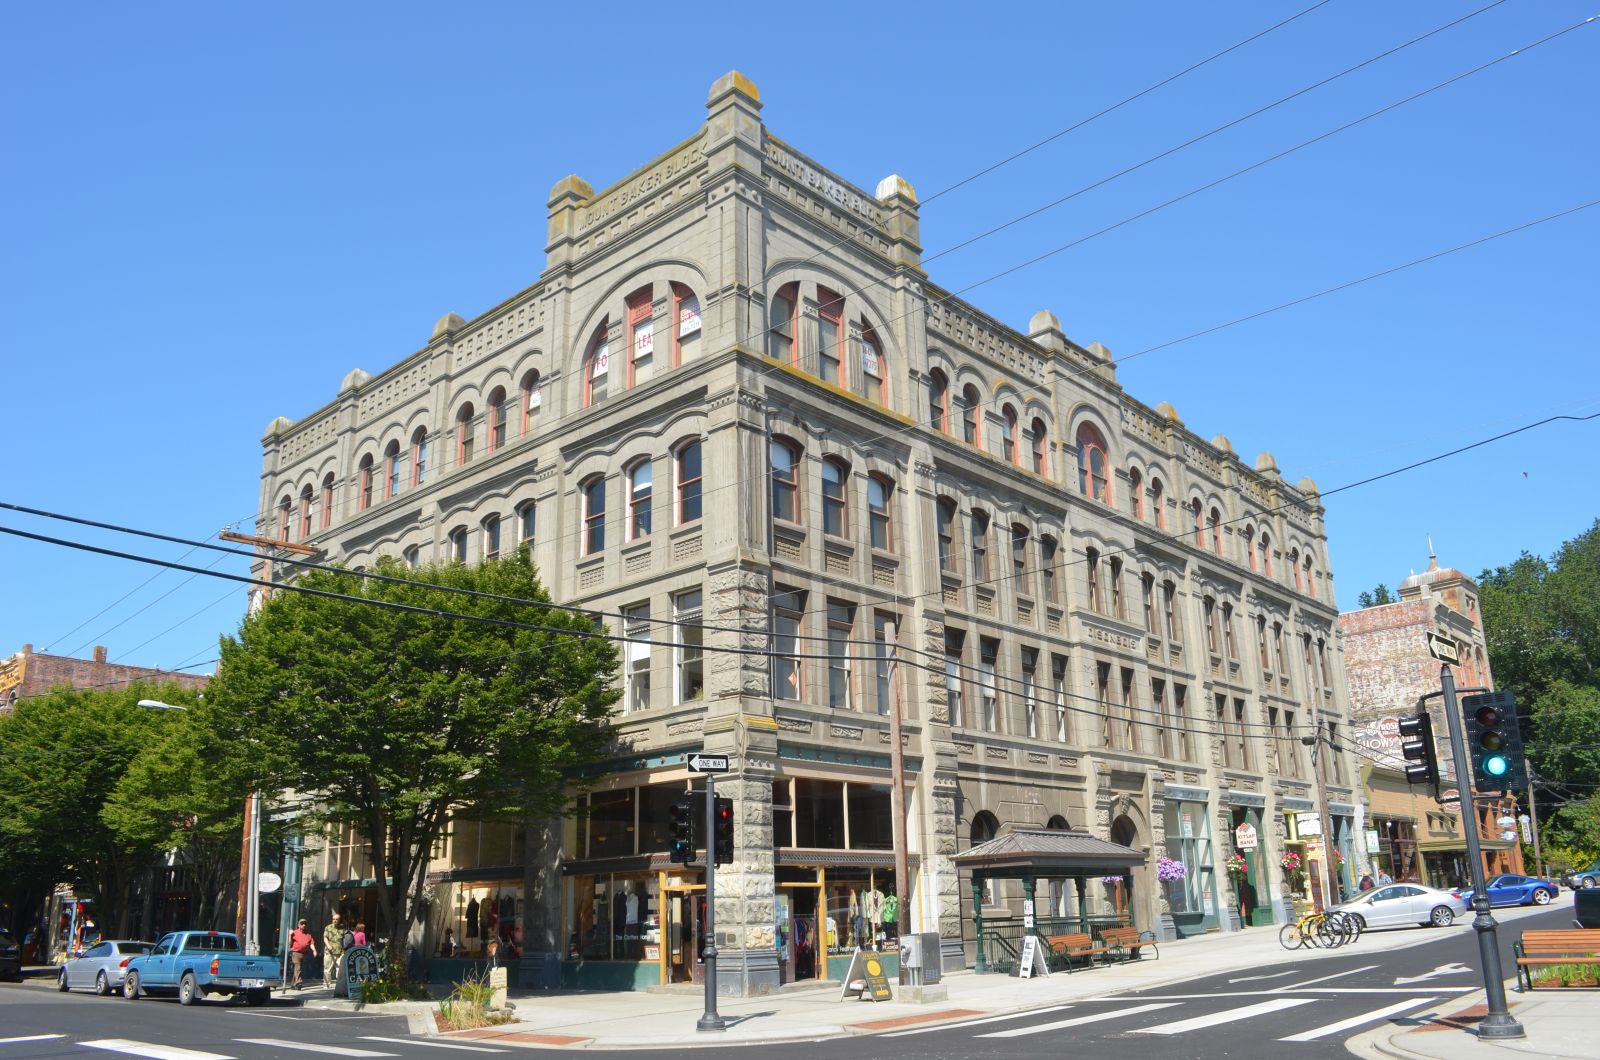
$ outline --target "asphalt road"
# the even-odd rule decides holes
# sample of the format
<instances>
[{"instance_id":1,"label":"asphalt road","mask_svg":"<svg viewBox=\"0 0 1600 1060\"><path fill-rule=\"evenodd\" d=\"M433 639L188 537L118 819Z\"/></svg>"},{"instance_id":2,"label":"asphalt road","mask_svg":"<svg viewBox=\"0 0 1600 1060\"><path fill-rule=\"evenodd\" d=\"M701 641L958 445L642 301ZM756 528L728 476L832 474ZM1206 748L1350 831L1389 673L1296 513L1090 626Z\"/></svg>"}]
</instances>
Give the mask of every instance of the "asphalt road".
<instances>
[{"instance_id":1,"label":"asphalt road","mask_svg":"<svg viewBox=\"0 0 1600 1060\"><path fill-rule=\"evenodd\" d=\"M1445 929L1408 929L1416 943L1379 953L1354 943L1339 956L1308 962L1287 951L1278 964L1145 990L1098 997L1018 1014L818 1043L760 1044L762 1060L816 1060L821 1057L927 1060L1051 1057L1084 1052L1097 1058L1346 1057L1343 1041L1386 1020L1418 1018L1481 986L1475 934L1469 925ZM127 1000L57 993L47 981L0 988L0 1060L108 1060L142 1057L151 1060L316 1060L339 1056L352 1060L472 1060L466 1053L517 1053L522 1048L409 1037L404 1018L302 1009L295 1000L278 999L262 1009L212 1002L184 1009L171 999ZM1503 967L1512 970L1511 943L1524 927L1568 927L1572 910L1564 907L1501 925ZM680 1051L631 1050L639 1060L682 1056ZM541 1055L578 1056L582 1052L542 1049Z\"/></svg>"}]
</instances>

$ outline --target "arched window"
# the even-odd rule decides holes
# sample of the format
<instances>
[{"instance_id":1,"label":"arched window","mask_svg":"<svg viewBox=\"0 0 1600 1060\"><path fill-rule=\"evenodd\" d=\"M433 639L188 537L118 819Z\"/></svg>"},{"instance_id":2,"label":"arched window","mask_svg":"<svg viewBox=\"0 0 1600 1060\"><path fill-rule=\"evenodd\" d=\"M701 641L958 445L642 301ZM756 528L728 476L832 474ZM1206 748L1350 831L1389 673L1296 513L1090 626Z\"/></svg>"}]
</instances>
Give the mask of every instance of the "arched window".
<instances>
[{"instance_id":1,"label":"arched window","mask_svg":"<svg viewBox=\"0 0 1600 1060\"><path fill-rule=\"evenodd\" d=\"M861 358L864 396L867 400L884 407L889 407L890 395L882 346L874 331L863 322L861 340Z\"/></svg>"},{"instance_id":2,"label":"arched window","mask_svg":"<svg viewBox=\"0 0 1600 1060\"><path fill-rule=\"evenodd\" d=\"M702 330L700 303L692 290L683 284L674 282L671 286L673 301L673 363L675 367L693 360L699 356Z\"/></svg>"},{"instance_id":3,"label":"arched window","mask_svg":"<svg viewBox=\"0 0 1600 1060\"><path fill-rule=\"evenodd\" d=\"M371 454L364 454L358 466L358 512L365 512L371 505L373 496L374 463Z\"/></svg>"},{"instance_id":4,"label":"arched window","mask_svg":"<svg viewBox=\"0 0 1600 1060\"><path fill-rule=\"evenodd\" d=\"M609 379L609 321L602 321L592 339L583 363L584 406L588 407L605 399L607 395Z\"/></svg>"},{"instance_id":5,"label":"arched window","mask_svg":"<svg viewBox=\"0 0 1600 1060\"><path fill-rule=\"evenodd\" d=\"M799 479L798 472L800 453L799 447L785 440L774 438L769 445L772 517L776 520L798 524L800 520L798 506Z\"/></svg>"},{"instance_id":6,"label":"arched window","mask_svg":"<svg viewBox=\"0 0 1600 1060\"><path fill-rule=\"evenodd\" d=\"M1273 574L1271 548L1269 537L1267 532L1263 530L1260 536L1260 544L1263 573L1270 578Z\"/></svg>"},{"instance_id":7,"label":"arched window","mask_svg":"<svg viewBox=\"0 0 1600 1060\"><path fill-rule=\"evenodd\" d=\"M628 486L628 499L627 540L636 540L649 535L651 531L651 518L653 487L653 465L649 459L641 459L625 472Z\"/></svg>"},{"instance_id":8,"label":"arched window","mask_svg":"<svg viewBox=\"0 0 1600 1060\"><path fill-rule=\"evenodd\" d=\"M291 494L284 494L280 500L278 507L278 517L277 538L282 541L289 541L292 502Z\"/></svg>"},{"instance_id":9,"label":"arched window","mask_svg":"<svg viewBox=\"0 0 1600 1060\"><path fill-rule=\"evenodd\" d=\"M1058 545L1056 539L1049 535L1040 535L1040 556L1041 594L1046 603L1054 604L1056 600L1056 570Z\"/></svg>"},{"instance_id":10,"label":"arched window","mask_svg":"<svg viewBox=\"0 0 1600 1060\"><path fill-rule=\"evenodd\" d=\"M420 566L420 550L419 546L411 545L402 550L401 557L403 564L409 568L414 569Z\"/></svg>"},{"instance_id":11,"label":"arched window","mask_svg":"<svg viewBox=\"0 0 1600 1060\"><path fill-rule=\"evenodd\" d=\"M1317 599L1317 590L1315 573L1312 564L1312 556L1309 549L1303 559L1306 590L1312 599Z\"/></svg>"},{"instance_id":12,"label":"arched window","mask_svg":"<svg viewBox=\"0 0 1600 1060\"><path fill-rule=\"evenodd\" d=\"M816 333L817 375L824 381L839 386L847 386L847 381L843 375L844 330L842 321L843 313L843 301L840 296L825 288L819 287L817 293L818 300Z\"/></svg>"},{"instance_id":13,"label":"arched window","mask_svg":"<svg viewBox=\"0 0 1600 1060\"><path fill-rule=\"evenodd\" d=\"M675 455L676 503L675 516L678 525L683 525L701 519L702 505L701 443L696 440L680 446Z\"/></svg>"},{"instance_id":14,"label":"arched window","mask_svg":"<svg viewBox=\"0 0 1600 1060\"><path fill-rule=\"evenodd\" d=\"M626 301L629 342L628 373L627 384L628 388L646 383L652 378L654 365L654 329L652 295L652 288L647 286L632 294Z\"/></svg>"},{"instance_id":15,"label":"arched window","mask_svg":"<svg viewBox=\"0 0 1600 1060\"><path fill-rule=\"evenodd\" d=\"M940 497L936 505L936 512L939 570L954 573L956 569L955 532L957 506L955 500Z\"/></svg>"},{"instance_id":16,"label":"arched window","mask_svg":"<svg viewBox=\"0 0 1600 1060\"><path fill-rule=\"evenodd\" d=\"M418 427L412 436L411 443L412 473L410 484L414 487L423 485L426 480L428 456L428 434L426 428Z\"/></svg>"},{"instance_id":17,"label":"arched window","mask_svg":"<svg viewBox=\"0 0 1600 1060\"><path fill-rule=\"evenodd\" d=\"M1043 419L1036 417L1032 421L1029 439L1031 469L1037 474L1043 476L1048 474L1045 460L1046 440L1046 431Z\"/></svg>"},{"instance_id":18,"label":"arched window","mask_svg":"<svg viewBox=\"0 0 1600 1060\"><path fill-rule=\"evenodd\" d=\"M1145 519L1145 503L1142 474L1137 467L1129 470L1129 488L1132 500L1134 516L1141 521Z\"/></svg>"},{"instance_id":19,"label":"arched window","mask_svg":"<svg viewBox=\"0 0 1600 1060\"><path fill-rule=\"evenodd\" d=\"M929 426L944 433L949 434L949 383L944 373L935 367L930 373L928 401Z\"/></svg>"},{"instance_id":20,"label":"arched window","mask_svg":"<svg viewBox=\"0 0 1600 1060\"><path fill-rule=\"evenodd\" d=\"M1019 595L1032 596L1031 586L1027 582L1027 554L1030 535L1028 527L1021 524L1013 524L1011 530L1011 573L1015 590Z\"/></svg>"},{"instance_id":21,"label":"arched window","mask_svg":"<svg viewBox=\"0 0 1600 1060\"><path fill-rule=\"evenodd\" d=\"M1244 529L1243 534L1249 568L1253 571L1258 570L1258 559L1256 549L1256 537L1254 527L1247 525Z\"/></svg>"},{"instance_id":22,"label":"arched window","mask_svg":"<svg viewBox=\"0 0 1600 1060\"><path fill-rule=\"evenodd\" d=\"M488 424L487 443L489 452L495 452L507 443L507 423L506 394L504 388L496 387L491 393L488 399Z\"/></svg>"},{"instance_id":23,"label":"arched window","mask_svg":"<svg viewBox=\"0 0 1600 1060\"><path fill-rule=\"evenodd\" d=\"M1212 543L1212 550L1220 557L1223 553L1220 514L1218 508L1212 507L1209 513L1208 522Z\"/></svg>"},{"instance_id":24,"label":"arched window","mask_svg":"<svg viewBox=\"0 0 1600 1060\"><path fill-rule=\"evenodd\" d=\"M537 520L537 506L535 501L529 500L522 503L515 508L516 516L516 526L519 544L532 545L535 540Z\"/></svg>"},{"instance_id":25,"label":"arched window","mask_svg":"<svg viewBox=\"0 0 1600 1060\"><path fill-rule=\"evenodd\" d=\"M867 490L869 517L869 532L871 547L884 550L892 550L893 544L891 514L891 502L893 487L888 480L878 475L871 475L868 480Z\"/></svg>"},{"instance_id":26,"label":"arched window","mask_svg":"<svg viewBox=\"0 0 1600 1060\"><path fill-rule=\"evenodd\" d=\"M978 813L974 816L970 828L970 835L971 845L975 846L993 839L998 835L998 822L993 814L985 810Z\"/></svg>"},{"instance_id":27,"label":"arched window","mask_svg":"<svg viewBox=\"0 0 1600 1060\"><path fill-rule=\"evenodd\" d=\"M791 282L782 286L773 297L769 310L769 355L775 359L792 364L797 363L797 347L794 339L796 327L796 312L798 301L798 283Z\"/></svg>"},{"instance_id":28,"label":"arched window","mask_svg":"<svg viewBox=\"0 0 1600 1060\"><path fill-rule=\"evenodd\" d=\"M456 462L458 466L463 466L472 460L474 453L474 440L475 430L474 426L475 410L469 402L459 410L456 419Z\"/></svg>"},{"instance_id":29,"label":"arched window","mask_svg":"<svg viewBox=\"0 0 1600 1060\"><path fill-rule=\"evenodd\" d=\"M847 489L849 470L845 464L833 458L827 458L822 463L822 519L824 533L836 536L846 536L848 532L848 518Z\"/></svg>"},{"instance_id":30,"label":"arched window","mask_svg":"<svg viewBox=\"0 0 1600 1060\"><path fill-rule=\"evenodd\" d=\"M1004 423L1004 428L1002 440L1002 455L1007 462L1014 464L1018 462L1019 447L1018 442L1019 422L1017 412L1009 403L1002 407L1002 415Z\"/></svg>"},{"instance_id":31,"label":"arched window","mask_svg":"<svg viewBox=\"0 0 1600 1060\"><path fill-rule=\"evenodd\" d=\"M1198 497L1191 501L1190 509L1192 516L1194 542L1196 546L1203 549L1205 545L1205 539L1202 501Z\"/></svg>"},{"instance_id":32,"label":"arched window","mask_svg":"<svg viewBox=\"0 0 1600 1060\"><path fill-rule=\"evenodd\" d=\"M483 520L481 525L482 539L482 558L485 562L499 559L501 544L501 521L499 515L490 515Z\"/></svg>"},{"instance_id":33,"label":"arched window","mask_svg":"<svg viewBox=\"0 0 1600 1060\"><path fill-rule=\"evenodd\" d=\"M1303 591L1302 578L1299 561L1299 552L1297 548L1291 548L1288 557L1288 562L1293 574L1295 591Z\"/></svg>"},{"instance_id":34,"label":"arched window","mask_svg":"<svg viewBox=\"0 0 1600 1060\"><path fill-rule=\"evenodd\" d=\"M520 433L525 436L531 433L536 421L538 412L542 405L542 393L540 372L533 370L524 375L521 385L521 416Z\"/></svg>"},{"instance_id":35,"label":"arched window","mask_svg":"<svg viewBox=\"0 0 1600 1060\"><path fill-rule=\"evenodd\" d=\"M299 501L299 522L298 535L301 540L308 538L312 531L313 489L308 483L301 491Z\"/></svg>"},{"instance_id":36,"label":"arched window","mask_svg":"<svg viewBox=\"0 0 1600 1060\"><path fill-rule=\"evenodd\" d=\"M392 498L400 493L401 485L401 466L402 460L399 442L391 441L385 450L385 499Z\"/></svg>"},{"instance_id":37,"label":"arched window","mask_svg":"<svg viewBox=\"0 0 1600 1060\"><path fill-rule=\"evenodd\" d=\"M591 555L603 551L605 546L605 513L606 505L605 482L603 476L596 476L582 485L583 555Z\"/></svg>"},{"instance_id":38,"label":"arched window","mask_svg":"<svg viewBox=\"0 0 1600 1060\"><path fill-rule=\"evenodd\" d=\"M1045 826L1047 830L1056 830L1067 831L1071 829L1066 818L1060 815L1052 815Z\"/></svg>"},{"instance_id":39,"label":"arched window","mask_svg":"<svg viewBox=\"0 0 1600 1060\"><path fill-rule=\"evenodd\" d=\"M962 423L963 440L969 444L976 445L980 444L981 435L978 417L979 407L979 396L975 385L969 384L962 389L960 404Z\"/></svg>"},{"instance_id":40,"label":"arched window","mask_svg":"<svg viewBox=\"0 0 1600 1060\"><path fill-rule=\"evenodd\" d=\"M1112 500L1109 476L1109 463L1106 443L1098 429L1091 424L1083 423L1077 433L1078 455L1078 467L1081 493L1111 506Z\"/></svg>"},{"instance_id":41,"label":"arched window","mask_svg":"<svg viewBox=\"0 0 1600 1060\"><path fill-rule=\"evenodd\" d=\"M448 538L450 557L451 561L463 564L467 562L468 530L464 525L451 530Z\"/></svg>"},{"instance_id":42,"label":"arched window","mask_svg":"<svg viewBox=\"0 0 1600 1060\"><path fill-rule=\"evenodd\" d=\"M1158 529L1165 530L1165 510L1163 486L1159 478L1152 476L1150 487L1150 498L1153 514L1153 522Z\"/></svg>"},{"instance_id":43,"label":"arched window","mask_svg":"<svg viewBox=\"0 0 1600 1060\"><path fill-rule=\"evenodd\" d=\"M977 582L989 579L989 570L987 546L990 521L988 514L981 510L974 509L971 514L971 578Z\"/></svg>"},{"instance_id":44,"label":"arched window","mask_svg":"<svg viewBox=\"0 0 1600 1060\"><path fill-rule=\"evenodd\" d=\"M331 471L324 476L321 493L321 528L326 529L331 526L334 505L335 489L335 477Z\"/></svg>"}]
</instances>

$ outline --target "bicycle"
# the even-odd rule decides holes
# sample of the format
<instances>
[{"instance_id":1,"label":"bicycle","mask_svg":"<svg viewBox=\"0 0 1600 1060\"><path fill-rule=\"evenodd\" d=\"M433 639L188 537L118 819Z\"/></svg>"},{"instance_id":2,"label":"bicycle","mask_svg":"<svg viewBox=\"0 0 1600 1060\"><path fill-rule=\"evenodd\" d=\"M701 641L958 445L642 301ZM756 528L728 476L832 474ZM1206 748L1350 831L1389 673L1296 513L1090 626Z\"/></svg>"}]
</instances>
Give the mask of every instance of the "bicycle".
<instances>
[{"instance_id":1,"label":"bicycle","mask_svg":"<svg viewBox=\"0 0 1600 1060\"><path fill-rule=\"evenodd\" d=\"M1360 925L1356 918L1341 912L1328 913L1320 911L1313 911L1302 916L1295 921L1284 925L1280 930L1279 940L1284 949L1291 950L1306 947L1338 948L1360 936Z\"/></svg>"}]
</instances>

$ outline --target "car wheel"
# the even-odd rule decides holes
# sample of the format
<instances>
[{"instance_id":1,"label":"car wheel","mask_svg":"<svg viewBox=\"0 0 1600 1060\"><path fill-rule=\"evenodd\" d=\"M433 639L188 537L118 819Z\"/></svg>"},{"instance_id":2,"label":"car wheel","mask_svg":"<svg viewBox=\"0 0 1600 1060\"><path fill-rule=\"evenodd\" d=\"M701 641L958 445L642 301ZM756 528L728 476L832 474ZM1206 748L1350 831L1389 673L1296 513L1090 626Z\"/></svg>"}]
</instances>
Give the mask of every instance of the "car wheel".
<instances>
[{"instance_id":1,"label":"car wheel","mask_svg":"<svg viewBox=\"0 0 1600 1060\"><path fill-rule=\"evenodd\" d=\"M1535 905L1546 905L1550 903L1552 899L1551 893L1546 889L1541 888L1534 891L1532 895L1532 900Z\"/></svg>"},{"instance_id":2,"label":"car wheel","mask_svg":"<svg viewBox=\"0 0 1600 1060\"><path fill-rule=\"evenodd\" d=\"M178 998L181 1005L193 1005L198 999L198 986L192 973L185 973L180 981L178 993Z\"/></svg>"},{"instance_id":3,"label":"car wheel","mask_svg":"<svg viewBox=\"0 0 1600 1060\"><path fill-rule=\"evenodd\" d=\"M1600 881L1593 876L1585 876L1579 882L1580 889L1593 889L1600 885Z\"/></svg>"},{"instance_id":4,"label":"car wheel","mask_svg":"<svg viewBox=\"0 0 1600 1060\"><path fill-rule=\"evenodd\" d=\"M58 976L58 990L62 992L70 991L67 970L63 967Z\"/></svg>"},{"instance_id":5,"label":"car wheel","mask_svg":"<svg viewBox=\"0 0 1600 1060\"><path fill-rule=\"evenodd\" d=\"M1437 927L1448 927L1453 923L1455 916L1454 912L1445 905L1434 906L1430 916L1430 923Z\"/></svg>"},{"instance_id":6,"label":"car wheel","mask_svg":"<svg viewBox=\"0 0 1600 1060\"><path fill-rule=\"evenodd\" d=\"M102 969L97 976L95 986L95 994L102 997L110 995L111 989L106 973Z\"/></svg>"},{"instance_id":7,"label":"car wheel","mask_svg":"<svg viewBox=\"0 0 1600 1060\"><path fill-rule=\"evenodd\" d=\"M124 997L128 1000L137 1000L141 997L139 978L138 973L131 970L127 972L124 985Z\"/></svg>"}]
</instances>

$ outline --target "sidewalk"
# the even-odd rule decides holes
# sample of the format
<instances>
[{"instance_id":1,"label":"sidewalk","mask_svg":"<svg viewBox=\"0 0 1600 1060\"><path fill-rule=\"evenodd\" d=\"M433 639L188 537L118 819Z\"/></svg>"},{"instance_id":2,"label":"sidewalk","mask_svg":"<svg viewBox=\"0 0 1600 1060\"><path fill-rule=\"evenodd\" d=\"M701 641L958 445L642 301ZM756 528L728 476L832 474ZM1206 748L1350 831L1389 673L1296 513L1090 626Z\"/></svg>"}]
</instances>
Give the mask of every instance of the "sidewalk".
<instances>
[{"instance_id":1,"label":"sidewalk","mask_svg":"<svg viewBox=\"0 0 1600 1060\"><path fill-rule=\"evenodd\" d=\"M704 1010L703 993L571 992L511 995L517 1022L453 1035L522 1045L599 1048L662 1047L818 1040L1026 1011L1092 997L1171 984L1233 971L1248 975L1280 964L1288 956L1278 943L1278 929L1271 927L1160 944L1160 958L1024 980L965 971L945 974L946 1001L919 1004L903 1001L840 1000L840 985L787 989L766 997L718 999L718 1012L729 1025L724 1032L699 1032L694 1025ZM1581 992L1565 992L1559 997L1513 995L1519 1005L1538 1006L1538 1047L1523 1050L1547 1055L1600 1057L1600 1039L1590 1017L1587 1037L1595 1042L1588 1052L1551 1052L1551 1028L1595 1000ZM1295 959L1316 961L1331 957L1386 952L1425 944L1440 937L1438 931L1369 931L1351 949L1296 951ZM1460 1060L1462 1033L1424 1032L1418 1027L1384 1025L1383 1031L1431 1036L1445 1051L1377 1051L1366 1056L1437 1057ZM309 1006L349 1008L349 1002L321 1002L307 996ZM1514 924L1519 917L1514 911L1496 911L1502 922Z\"/></svg>"},{"instance_id":2,"label":"sidewalk","mask_svg":"<svg viewBox=\"0 0 1600 1060\"><path fill-rule=\"evenodd\" d=\"M1508 983L1508 1006L1512 1015L1525 1027L1527 1038L1508 1041L1479 1041L1475 1034L1476 1025L1488 1012L1482 990L1456 999L1436 1010L1393 1021L1351 1039L1347 1047L1358 1056L1407 1060L1469 1060L1476 1057L1505 1057L1521 1054L1560 1060L1592 1060L1600 1057L1600 1008L1594 991L1549 989L1519 994Z\"/></svg>"}]
</instances>

